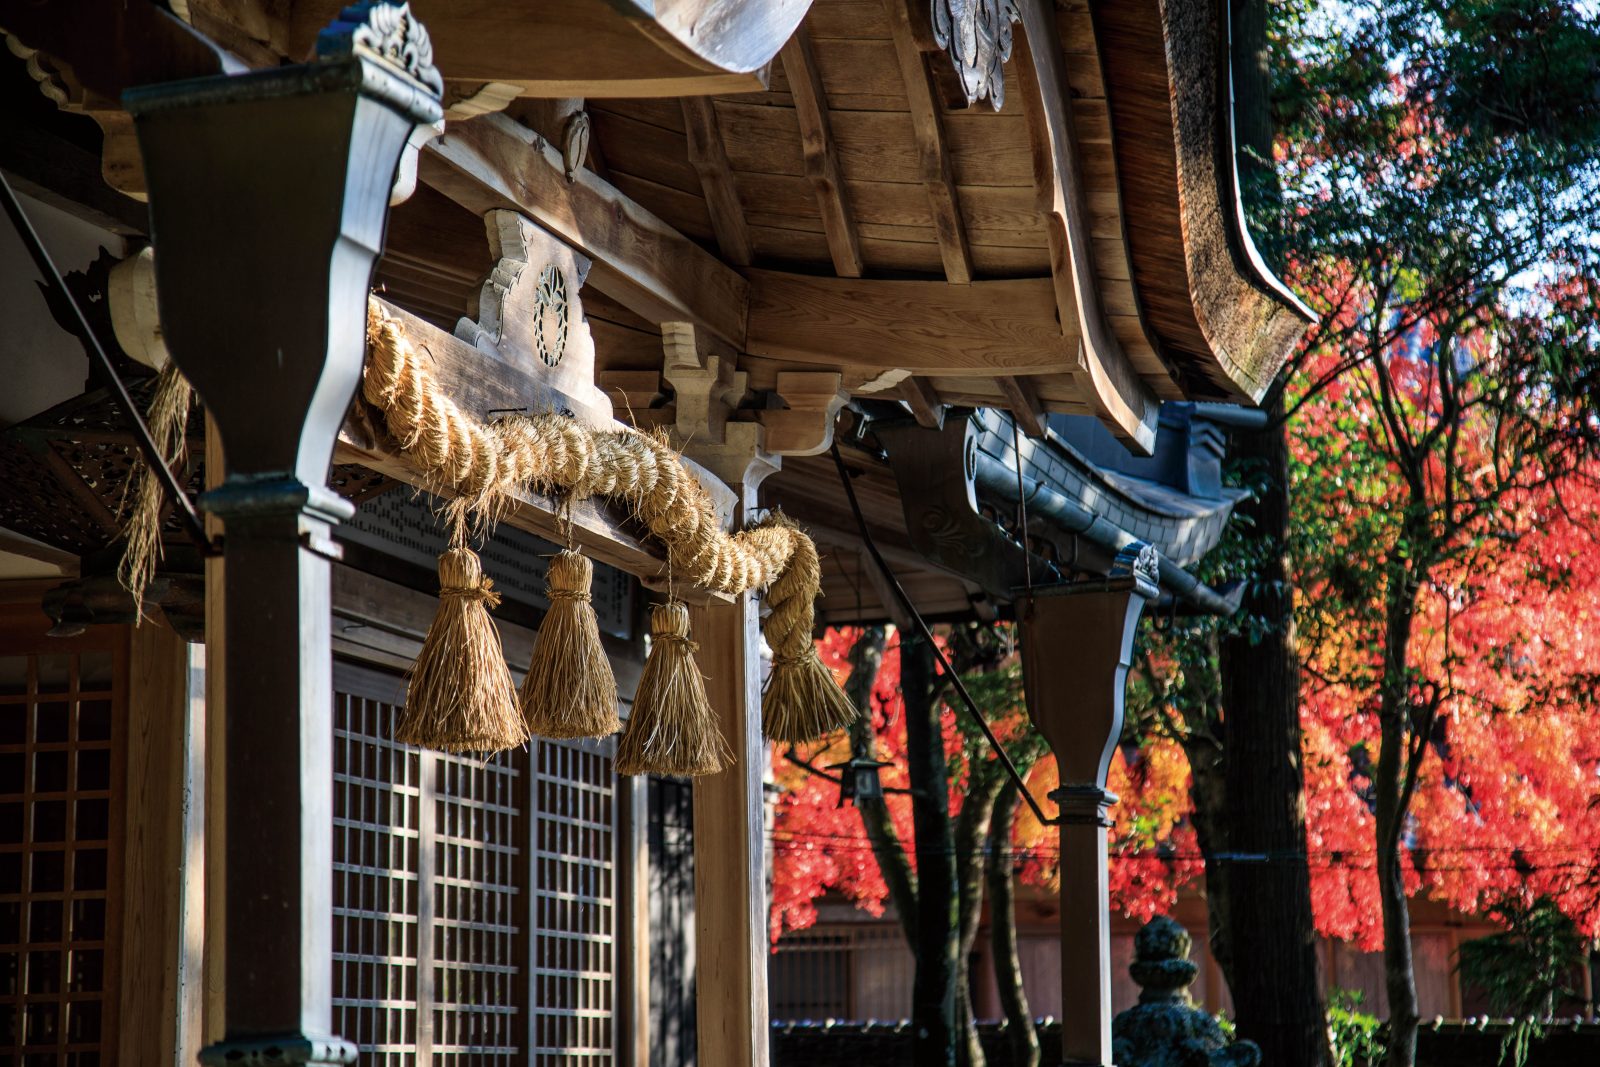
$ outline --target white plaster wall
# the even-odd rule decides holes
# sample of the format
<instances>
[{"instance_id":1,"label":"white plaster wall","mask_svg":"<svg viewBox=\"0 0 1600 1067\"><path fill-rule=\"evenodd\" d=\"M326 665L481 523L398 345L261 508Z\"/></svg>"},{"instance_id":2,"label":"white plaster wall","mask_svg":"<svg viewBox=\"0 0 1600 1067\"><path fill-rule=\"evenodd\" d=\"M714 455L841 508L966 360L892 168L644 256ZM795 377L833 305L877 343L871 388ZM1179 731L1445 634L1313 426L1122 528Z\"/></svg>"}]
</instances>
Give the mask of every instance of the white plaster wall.
<instances>
[{"instance_id":1,"label":"white plaster wall","mask_svg":"<svg viewBox=\"0 0 1600 1067\"><path fill-rule=\"evenodd\" d=\"M78 342L55 323L36 283L39 277L22 242L7 220L0 219L0 429L14 424L84 391L89 362ZM62 273L85 268L103 247L119 258L126 253L123 238L24 195L19 197L24 208Z\"/></svg>"}]
</instances>

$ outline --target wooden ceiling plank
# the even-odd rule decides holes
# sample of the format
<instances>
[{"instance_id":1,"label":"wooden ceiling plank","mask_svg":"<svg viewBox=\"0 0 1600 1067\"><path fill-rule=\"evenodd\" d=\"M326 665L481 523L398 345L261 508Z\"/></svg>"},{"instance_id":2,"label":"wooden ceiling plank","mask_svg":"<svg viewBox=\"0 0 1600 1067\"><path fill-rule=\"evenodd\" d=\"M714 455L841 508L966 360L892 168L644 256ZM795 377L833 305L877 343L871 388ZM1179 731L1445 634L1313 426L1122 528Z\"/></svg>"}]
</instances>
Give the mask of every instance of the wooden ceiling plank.
<instances>
[{"instance_id":1,"label":"wooden ceiling plank","mask_svg":"<svg viewBox=\"0 0 1600 1067\"><path fill-rule=\"evenodd\" d=\"M918 151L920 176L928 197L948 281L955 284L970 284L974 274L971 254L937 101L937 89L923 53L918 45L907 0L883 0L894 39L896 53L907 92Z\"/></svg>"},{"instance_id":2,"label":"wooden ceiling plank","mask_svg":"<svg viewBox=\"0 0 1600 1067\"><path fill-rule=\"evenodd\" d=\"M813 187L835 273L842 277L860 277L863 272L861 248L847 189L842 177L831 132L827 100L809 38L802 26L779 53L789 83L800 128L806 175Z\"/></svg>"},{"instance_id":3,"label":"wooden ceiling plank","mask_svg":"<svg viewBox=\"0 0 1600 1067\"><path fill-rule=\"evenodd\" d=\"M566 179L559 149L536 137L504 115L494 114L452 125L443 137L431 143L420 161L421 180L479 216L498 207L519 211L593 259L589 285L606 293L649 322L692 320L737 346L744 340L748 286L739 274L590 171L580 170L571 184Z\"/></svg>"},{"instance_id":4,"label":"wooden ceiling plank","mask_svg":"<svg viewBox=\"0 0 1600 1067\"><path fill-rule=\"evenodd\" d=\"M744 350L750 354L839 370L993 377L998 374L1062 373L1076 366L1078 343L1074 323L1065 336L1060 327L1053 282L1048 278L982 281L956 287L942 281L866 280L820 277L755 269L748 272L750 286L749 327Z\"/></svg>"},{"instance_id":5,"label":"wooden ceiling plank","mask_svg":"<svg viewBox=\"0 0 1600 1067\"><path fill-rule=\"evenodd\" d=\"M1076 373L1084 379L1083 394L1097 405L1100 418L1129 446L1147 455L1153 448L1159 400L1134 368L1107 320L1100 293L1105 284L1097 275L1094 248L1089 233L1087 199L1070 100L1074 99L1062 58L1052 0L1019 0L1018 9L1023 31L1015 37L1016 63L1033 146L1038 207L1046 223L1051 250L1056 296L1064 325L1071 313L1080 331L1081 347Z\"/></svg>"},{"instance_id":6,"label":"wooden ceiling plank","mask_svg":"<svg viewBox=\"0 0 1600 1067\"><path fill-rule=\"evenodd\" d=\"M722 257L735 266L748 266L752 261L751 243L719 126L714 104L707 97L685 97L680 101L687 144L688 158L698 176L717 245Z\"/></svg>"}]
</instances>

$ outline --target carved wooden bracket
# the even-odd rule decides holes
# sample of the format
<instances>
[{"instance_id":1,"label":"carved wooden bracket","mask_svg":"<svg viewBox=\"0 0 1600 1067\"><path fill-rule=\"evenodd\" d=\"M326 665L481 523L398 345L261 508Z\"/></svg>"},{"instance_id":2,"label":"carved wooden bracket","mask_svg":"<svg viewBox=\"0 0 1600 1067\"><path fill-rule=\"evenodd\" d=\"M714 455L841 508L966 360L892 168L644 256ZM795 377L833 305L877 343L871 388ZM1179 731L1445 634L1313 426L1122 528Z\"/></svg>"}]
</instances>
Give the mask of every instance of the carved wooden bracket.
<instances>
[{"instance_id":1,"label":"carved wooden bracket","mask_svg":"<svg viewBox=\"0 0 1600 1067\"><path fill-rule=\"evenodd\" d=\"M542 379L569 398L575 414L591 424L606 424L614 417L610 398L594 383L595 347L582 307L581 292L591 261L516 211L498 209L486 213L485 220L492 252L498 259L474 300L473 315L459 320L454 335L523 372Z\"/></svg>"},{"instance_id":2,"label":"carved wooden bracket","mask_svg":"<svg viewBox=\"0 0 1600 1067\"><path fill-rule=\"evenodd\" d=\"M664 357L663 376L675 391L673 438L678 447L729 485L754 489L765 477L778 470L782 461L767 448L765 427L759 422L731 422L729 415L746 393L748 374L734 369L735 355L732 350L689 322L662 323Z\"/></svg>"},{"instance_id":3,"label":"carved wooden bracket","mask_svg":"<svg viewBox=\"0 0 1600 1067\"><path fill-rule=\"evenodd\" d=\"M654 371L614 370L600 372L597 376L598 385L608 394L619 416L640 429L653 429L674 424L675 409L670 406L656 406L668 390L661 373Z\"/></svg>"},{"instance_id":4,"label":"carved wooden bracket","mask_svg":"<svg viewBox=\"0 0 1600 1067\"><path fill-rule=\"evenodd\" d=\"M662 326L664 356L663 375L676 392L676 431L685 441L701 438L722 441L730 410L737 406L747 390L747 373L735 371L735 354L704 331L687 322L665 322Z\"/></svg>"},{"instance_id":5,"label":"carved wooden bracket","mask_svg":"<svg viewBox=\"0 0 1600 1067\"><path fill-rule=\"evenodd\" d=\"M832 445L836 418L851 395L844 389L842 374L829 372L785 372L776 375L777 392L787 405L787 410L765 410L758 413L758 420L766 429L766 448L779 455L815 455L827 450Z\"/></svg>"},{"instance_id":6,"label":"carved wooden bracket","mask_svg":"<svg viewBox=\"0 0 1600 1067\"><path fill-rule=\"evenodd\" d=\"M5 43L11 53L25 62L29 74L38 84L41 94L55 103L61 111L89 116L102 130L102 177L108 186L140 201L147 201L146 185L139 147L132 119L118 99L105 96L81 84L70 66L55 62L50 56L26 45L14 35L6 34Z\"/></svg>"}]
</instances>

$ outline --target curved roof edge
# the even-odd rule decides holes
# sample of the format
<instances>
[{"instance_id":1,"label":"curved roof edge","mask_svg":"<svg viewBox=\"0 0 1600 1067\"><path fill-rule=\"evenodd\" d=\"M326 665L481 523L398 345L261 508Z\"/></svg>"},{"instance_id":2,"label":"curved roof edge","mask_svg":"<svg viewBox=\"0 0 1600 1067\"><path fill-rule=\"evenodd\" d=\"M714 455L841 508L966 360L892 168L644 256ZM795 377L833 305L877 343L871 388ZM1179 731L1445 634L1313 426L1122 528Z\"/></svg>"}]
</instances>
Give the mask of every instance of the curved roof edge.
<instances>
[{"instance_id":1,"label":"curved roof edge","mask_svg":"<svg viewBox=\"0 0 1600 1067\"><path fill-rule=\"evenodd\" d=\"M1136 287L1148 321L1185 380L1185 390L1192 398L1258 402L1315 316L1266 265L1248 232L1239 187L1226 0L1090 0L1113 123L1118 187L1127 206L1124 223Z\"/></svg>"}]
</instances>

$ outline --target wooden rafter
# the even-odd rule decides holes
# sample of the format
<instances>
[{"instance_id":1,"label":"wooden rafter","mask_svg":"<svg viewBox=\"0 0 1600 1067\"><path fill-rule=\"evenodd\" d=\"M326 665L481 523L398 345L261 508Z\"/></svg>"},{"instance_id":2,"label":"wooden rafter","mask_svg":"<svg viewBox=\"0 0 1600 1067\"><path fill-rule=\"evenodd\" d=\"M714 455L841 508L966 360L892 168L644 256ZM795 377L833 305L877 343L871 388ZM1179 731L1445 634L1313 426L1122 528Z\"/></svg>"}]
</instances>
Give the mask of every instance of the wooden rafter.
<instances>
[{"instance_id":1,"label":"wooden rafter","mask_svg":"<svg viewBox=\"0 0 1600 1067\"><path fill-rule=\"evenodd\" d=\"M686 320L699 323L736 346L744 337L748 286L739 274L590 171L580 170L571 184L566 180L560 150L500 113L453 125L423 153L419 169L423 181L478 216L500 207L520 211L594 260L589 283L651 322Z\"/></svg>"},{"instance_id":2,"label":"wooden rafter","mask_svg":"<svg viewBox=\"0 0 1600 1067\"><path fill-rule=\"evenodd\" d=\"M899 388L899 396L904 400L918 424L926 428L935 429L942 428L943 422L942 408L943 402L938 393L925 378L910 377L901 382Z\"/></svg>"},{"instance_id":3,"label":"wooden rafter","mask_svg":"<svg viewBox=\"0 0 1600 1067\"><path fill-rule=\"evenodd\" d=\"M1031 438L1044 438L1047 428L1045 411L1032 378L1015 376L1002 376L996 380L1019 427Z\"/></svg>"},{"instance_id":4,"label":"wooden rafter","mask_svg":"<svg viewBox=\"0 0 1600 1067\"><path fill-rule=\"evenodd\" d=\"M1073 320L1081 336L1081 349L1073 371L1082 381L1081 391L1112 430L1129 445L1147 453L1153 446L1159 401L1137 373L1106 318L1088 228L1088 208L1073 118L1069 110L1072 93L1063 64L1052 0L1019 0L1018 7L1023 32L1015 36L1016 63L1032 142L1038 207L1047 227L1056 297L1063 327Z\"/></svg>"},{"instance_id":5,"label":"wooden rafter","mask_svg":"<svg viewBox=\"0 0 1600 1067\"><path fill-rule=\"evenodd\" d=\"M752 260L751 242L712 100L702 96L687 96L680 100L688 146L688 159L698 175L718 247L724 259L736 266L748 266Z\"/></svg>"},{"instance_id":6,"label":"wooden rafter","mask_svg":"<svg viewBox=\"0 0 1600 1067\"><path fill-rule=\"evenodd\" d=\"M972 257L939 111L937 88L918 43L907 4L917 0L883 0L892 30L896 54L906 88L917 147L919 172L929 201L947 280L958 285L970 283L973 276Z\"/></svg>"},{"instance_id":7,"label":"wooden rafter","mask_svg":"<svg viewBox=\"0 0 1600 1067\"><path fill-rule=\"evenodd\" d=\"M842 277L860 277L864 271L857 230L831 134L827 101L808 35L802 25L780 53L800 127L806 174L814 189L835 273Z\"/></svg>"}]
</instances>

